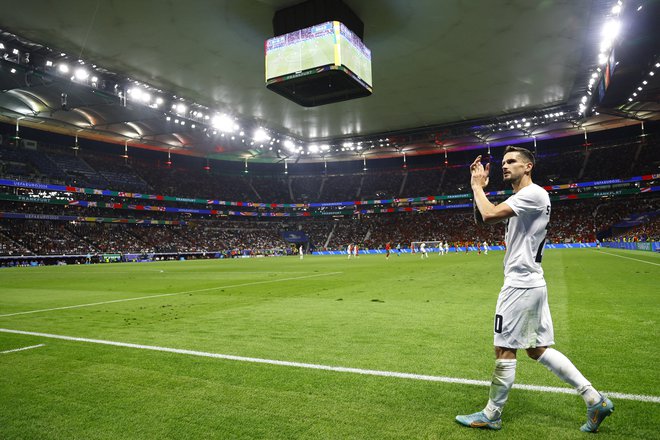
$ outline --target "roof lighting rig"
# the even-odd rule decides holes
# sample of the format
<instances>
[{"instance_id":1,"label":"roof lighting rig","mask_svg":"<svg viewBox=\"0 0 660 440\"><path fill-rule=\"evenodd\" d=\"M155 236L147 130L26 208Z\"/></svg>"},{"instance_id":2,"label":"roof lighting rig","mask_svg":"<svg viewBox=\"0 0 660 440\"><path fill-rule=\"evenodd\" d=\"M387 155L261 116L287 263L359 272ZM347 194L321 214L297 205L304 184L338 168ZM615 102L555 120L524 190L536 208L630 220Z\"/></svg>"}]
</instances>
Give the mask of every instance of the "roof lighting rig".
<instances>
[{"instance_id":1,"label":"roof lighting rig","mask_svg":"<svg viewBox=\"0 0 660 440\"><path fill-rule=\"evenodd\" d=\"M15 75L17 83L23 73L26 85L60 82L86 88L109 97L120 106L146 110L145 117L158 122L164 133L176 137L181 134L190 134L181 145L161 144L169 152L186 147L205 145L206 150L200 148L199 154L209 155L208 145L212 145L216 153L230 151L242 158L298 159L322 160L363 159L368 156L428 153L446 153L447 149L494 146L501 142L524 142L538 139L558 127L580 127L585 118L594 113L611 76L618 64L614 53L618 43L626 36L622 20L624 13L644 14L646 0L604 0L603 5L603 16L594 18L594 29L598 29L598 41L589 57L592 61L584 76L585 80L576 99L569 98L568 103L488 118L378 133L364 134L356 133L338 138L303 139L268 127L264 121L243 117L230 109L221 110L187 99L146 83L112 71L66 52L33 42L0 29L0 69ZM627 97L625 111L633 111L643 93L650 93L650 99L657 98L657 78L660 74L660 57L656 57L643 77ZM62 108L68 110L75 106L70 100Z\"/></svg>"}]
</instances>

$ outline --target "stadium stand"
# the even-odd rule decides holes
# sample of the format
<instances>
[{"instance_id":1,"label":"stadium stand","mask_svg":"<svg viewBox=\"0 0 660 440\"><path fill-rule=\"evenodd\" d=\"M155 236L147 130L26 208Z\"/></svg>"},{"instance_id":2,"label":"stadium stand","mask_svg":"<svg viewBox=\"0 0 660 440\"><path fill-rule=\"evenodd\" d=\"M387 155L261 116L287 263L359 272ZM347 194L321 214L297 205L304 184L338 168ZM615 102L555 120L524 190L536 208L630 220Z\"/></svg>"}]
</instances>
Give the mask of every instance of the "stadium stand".
<instances>
[{"instance_id":1,"label":"stadium stand","mask_svg":"<svg viewBox=\"0 0 660 440\"><path fill-rule=\"evenodd\" d=\"M292 247L281 238L282 231L303 231L308 236L310 250L344 250L348 243L356 243L363 249L382 248L387 241L407 246L411 241L444 240L457 244L487 241L492 244L502 244L503 226L487 227L475 225L470 208L360 215L344 214L302 218L223 217L218 215L163 211L165 207L269 212L271 209L193 203L187 200L141 200L122 195L106 196L93 192L62 193L5 186L0 191L21 200L0 200L0 211L39 216L105 217L126 220L130 224L26 219L0 219L0 255L8 258L17 256L102 254L107 253L174 254L191 253L232 255L285 253ZM468 167L475 153L454 154L448 166L374 169L327 175L254 175L224 174L219 171L162 166L137 158L126 159L87 151L76 156L69 149L52 146L36 150L4 145L0 149L0 178L72 184L89 188L168 195L183 199L189 198L268 203L291 203L330 202L469 193ZM607 194L595 199L555 201L548 241L554 243L576 243L607 239L646 240L657 239L660 199L652 193L617 198ZM545 147L539 150L535 180L542 183L559 184L629 177L658 172L658 137L649 136L585 146ZM501 149L492 157L491 190L505 189L499 168ZM653 178L635 183L606 185L597 189L646 188L658 180ZM183 225L156 225L134 224L151 220L185 221ZM98 202L129 205L136 209L113 209L101 206ZM616 227L631 216L645 219L628 227ZM74 201L97 202L97 206L86 207L69 204ZM564 192L576 194L594 190L572 187ZM392 206L428 206L423 202L392 204ZM28 203L25 198L38 197L42 203ZM134 207L143 205L161 208L157 211ZM468 200L447 200L438 203L463 203ZM56 197L65 204L49 204Z\"/></svg>"}]
</instances>

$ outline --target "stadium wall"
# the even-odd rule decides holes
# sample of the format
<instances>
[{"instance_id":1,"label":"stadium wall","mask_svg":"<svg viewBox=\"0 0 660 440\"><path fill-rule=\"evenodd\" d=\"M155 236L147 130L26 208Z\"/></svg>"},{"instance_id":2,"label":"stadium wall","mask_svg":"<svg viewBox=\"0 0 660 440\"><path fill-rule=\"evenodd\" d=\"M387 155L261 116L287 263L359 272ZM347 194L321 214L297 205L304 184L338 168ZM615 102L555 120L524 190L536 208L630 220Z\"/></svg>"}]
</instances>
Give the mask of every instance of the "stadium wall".
<instances>
[{"instance_id":1,"label":"stadium wall","mask_svg":"<svg viewBox=\"0 0 660 440\"><path fill-rule=\"evenodd\" d=\"M591 243L581 243L559 244L548 244L544 247L548 249L595 248L597 243L593 242ZM345 255L348 253L344 250L339 251L318 251L311 253L314 255ZM368 250L359 250L359 254L384 254L387 252L383 249L372 249ZM457 247L450 247L448 252L465 252L465 247ZM505 246L489 246L489 251L498 251L505 250ZM414 253L408 248L403 248L399 251L402 253ZM429 253L438 252L438 248L426 248ZM475 246L469 246L469 252L475 252L478 250ZM398 252L394 250L390 252L393 254ZM660 244L660 243L653 243L656 244Z\"/></svg>"},{"instance_id":2,"label":"stadium wall","mask_svg":"<svg viewBox=\"0 0 660 440\"><path fill-rule=\"evenodd\" d=\"M621 249L634 250L646 251L653 252L660 252L660 242L604 242L603 245L604 247Z\"/></svg>"}]
</instances>

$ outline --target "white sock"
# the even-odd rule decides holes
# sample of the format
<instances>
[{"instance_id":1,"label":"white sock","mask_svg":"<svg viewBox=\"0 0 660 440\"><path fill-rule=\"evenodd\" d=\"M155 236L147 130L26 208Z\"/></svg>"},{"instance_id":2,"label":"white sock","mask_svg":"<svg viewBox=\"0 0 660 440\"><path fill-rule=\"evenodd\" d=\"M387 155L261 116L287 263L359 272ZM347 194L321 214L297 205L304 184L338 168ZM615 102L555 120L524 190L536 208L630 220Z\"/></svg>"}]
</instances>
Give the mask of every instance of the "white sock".
<instances>
[{"instance_id":1,"label":"white sock","mask_svg":"<svg viewBox=\"0 0 660 440\"><path fill-rule=\"evenodd\" d=\"M501 415L503 407L507 400L509 392L515 380L515 373L517 361L515 359L511 360L497 359L492 378L489 395L489 401L483 412L489 419L494 420L499 419Z\"/></svg>"},{"instance_id":2,"label":"white sock","mask_svg":"<svg viewBox=\"0 0 660 440\"><path fill-rule=\"evenodd\" d=\"M549 348L538 358L539 362L545 366L563 381L574 387L584 400L587 406L591 406L599 402L601 398L601 396L584 376L580 372L565 355L555 349Z\"/></svg>"}]
</instances>

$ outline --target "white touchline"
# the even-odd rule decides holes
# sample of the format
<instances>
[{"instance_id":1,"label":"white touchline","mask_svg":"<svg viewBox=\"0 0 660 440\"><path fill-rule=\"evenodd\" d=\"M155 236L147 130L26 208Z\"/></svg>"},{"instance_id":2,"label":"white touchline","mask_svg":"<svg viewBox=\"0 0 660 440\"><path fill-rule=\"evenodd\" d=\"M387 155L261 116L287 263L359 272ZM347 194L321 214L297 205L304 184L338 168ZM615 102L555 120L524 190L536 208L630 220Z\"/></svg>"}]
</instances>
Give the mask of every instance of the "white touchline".
<instances>
[{"instance_id":1,"label":"white touchline","mask_svg":"<svg viewBox=\"0 0 660 440\"><path fill-rule=\"evenodd\" d=\"M483 386L490 386L490 381L475 380L469 379L396 372L377 370L373 370L286 361L248 357L166 347L145 345L104 340L68 336L0 328L0 332L25 335L64 340L147 350L195 356L246 362L321 370L366 375L449 383ZM513 388L534 391L569 394L576 394L575 389L521 384L514 384ZM660 403L660 396L629 394L614 392L602 392L614 398L644 402Z\"/></svg>"},{"instance_id":2,"label":"white touchline","mask_svg":"<svg viewBox=\"0 0 660 440\"><path fill-rule=\"evenodd\" d=\"M0 352L0 354L6 354L20 351L27 350L41 347L46 345L44 344L39 344L37 345L29 346L16 349L8 350Z\"/></svg>"},{"instance_id":3,"label":"white touchline","mask_svg":"<svg viewBox=\"0 0 660 440\"><path fill-rule=\"evenodd\" d=\"M613 256L632 260L649 264L653 265L660 266L660 263L657 263L639 259L634 258L620 255L600 250L601 253Z\"/></svg>"},{"instance_id":4,"label":"white touchline","mask_svg":"<svg viewBox=\"0 0 660 440\"><path fill-rule=\"evenodd\" d=\"M58 307L46 309L41 309L5 314L0 315L0 318L5 317L28 314L61 310L94 306L122 302L132 301L170 296L208 291L222 289L240 287L261 284L287 281L310 278L314 277L334 275L342 273L343 272L332 272L328 273L323 273L304 276L284 278L251 282L200 289L162 294L151 295L139 297L128 298L76 305Z\"/></svg>"}]
</instances>

